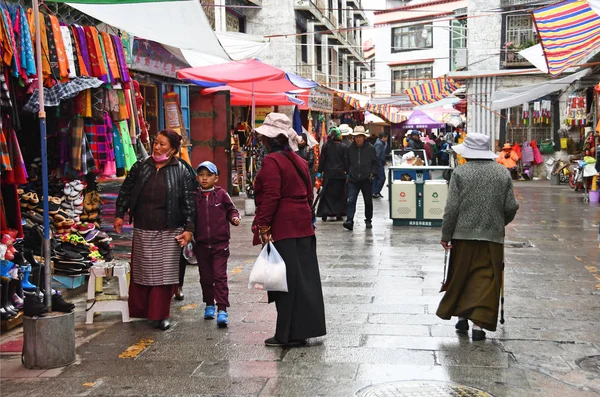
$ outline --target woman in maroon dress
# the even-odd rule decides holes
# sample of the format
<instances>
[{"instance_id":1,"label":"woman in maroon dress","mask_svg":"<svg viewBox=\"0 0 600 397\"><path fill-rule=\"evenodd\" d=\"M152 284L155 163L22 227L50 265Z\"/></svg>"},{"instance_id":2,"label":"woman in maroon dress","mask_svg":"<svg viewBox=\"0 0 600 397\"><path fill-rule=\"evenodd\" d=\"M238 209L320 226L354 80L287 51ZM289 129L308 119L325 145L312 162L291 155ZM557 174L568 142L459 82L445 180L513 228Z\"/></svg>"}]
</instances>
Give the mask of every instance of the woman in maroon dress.
<instances>
[{"instance_id":1,"label":"woman in maroon dress","mask_svg":"<svg viewBox=\"0 0 600 397\"><path fill-rule=\"evenodd\" d=\"M268 153L264 158L255 182L256 215L253 224L254 244L265 243L272 241L286 264L288 292L268 292L269 302L275 302L278 315L275 336L264 341L267 346L295 346L305 343L306 339L326 335L324 304L316 250L316 243L311 206L313 199L313 190L307 163L294 152L296 133L292 130L289 118L285 114L271 113L257 130Z\"/></svg>"}]
</instances>

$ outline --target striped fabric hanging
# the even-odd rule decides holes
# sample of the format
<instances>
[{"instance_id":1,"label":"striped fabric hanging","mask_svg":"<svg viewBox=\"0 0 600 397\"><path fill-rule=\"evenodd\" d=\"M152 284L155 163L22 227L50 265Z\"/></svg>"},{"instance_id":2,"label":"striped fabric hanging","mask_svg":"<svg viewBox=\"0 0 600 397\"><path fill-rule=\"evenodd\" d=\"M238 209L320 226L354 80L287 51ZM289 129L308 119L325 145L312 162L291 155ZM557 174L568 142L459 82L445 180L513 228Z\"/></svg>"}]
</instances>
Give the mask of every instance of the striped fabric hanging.
<instances>
[{"instance_id":1,"label":"striped fabric hanging","mask_svg":"<svg viewBox=\"0 0 600 397\"><path fill-rule=\"evenodd\" d=\"M569 0L550 5L533 11L533 16L541 43L547 60L549 74L553 76L559 75L566 69L580 62L600 44L600 17L590 6L586 0Z\"/></svg>"},{"instance_id":2,"label":"striped fabric hanging","mask_svg":"<svg viewBox=\"0 0 600 397\"><path fill-rule=\"evenodd\" d=\"M419 85L415 87L410 88L404 91L415 105L423 105L436 102L449 96L461 86L452 79L446 78L438 78L429 80L425 83Z\"/></svg>"}]
</instances>

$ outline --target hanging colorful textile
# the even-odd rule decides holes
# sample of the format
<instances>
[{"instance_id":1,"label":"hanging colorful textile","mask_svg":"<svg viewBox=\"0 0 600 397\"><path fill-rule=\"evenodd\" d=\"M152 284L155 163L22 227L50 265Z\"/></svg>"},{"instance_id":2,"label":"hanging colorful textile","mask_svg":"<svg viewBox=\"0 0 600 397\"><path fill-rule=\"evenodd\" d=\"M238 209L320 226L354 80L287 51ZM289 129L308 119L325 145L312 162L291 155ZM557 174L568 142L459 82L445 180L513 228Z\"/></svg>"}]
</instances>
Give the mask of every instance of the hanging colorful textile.
<instances>
[{"instance_id":1,"label":"hanging colorful textile","mask_svg":"<svg viewBox=\"0 0 600 397\"><path fill-rule=\"evenodd\" d=\"M552 112L552 108L551 101L549 100L543 100L541 104L541 116L542 114L543 123L549 125L551 124Z\"/></svg>"},{"instance_id":2,"label":"hanging colorful textile","mask_svg":"<svg viewBox=\"0 0 600 397\"><path fill-rule=\"evenodd\" d=\"M600 45L600 17L589 5L587 1L577 0L568 0L534 10L533 17L547 62L549 75L555 76L560 74L569 67L577 64Z\"/></svg>"},{"instance_id":3,"label":"hanging colorful textile","mask_svg":"<svg viewBox=\"0 0 600 397\"><path fill-rule=\"evenodd\" d=\"M141 94L139 82L135 80L132 80L133 84L133 89L135 93L135 100L137 111L137 115L139 122L140 134L140 138L143 144L149 144L149 139L148 126L144 117L143 110L144 99Z\"/></svg>"},{"instance_id":4,"label":"hanging colorful textile","mask_svg":"<svg viewBox=\"0 0 600 397\"><path fill-rule=\"evenodd\" d=\"M425 83L419 85L415 87L405 90L405 92L413 103L417 105L423 105L433 103L452 95L453 92L460 88L460 85L456 83L453 79L445 78L430 79Z\"/></svg>"},{"instance_id":5,"label":"hanging colorful textile","mask_svg":"<svg viewBox=\"0 0 600 397\"><path fill-rule=\"evenodd\" d=\"M530 112L529 107L529 103L525 103L522 105L522 109L521 120L523 125L528 125L529 123Z\"/></svg>"},{"instance_id":6,"label":"hanging colorful textile","mask_svg":"<svg viewBox=\"0 0 600 397\"><path fill-rule=\"evenodd\" d=\"M586 97L583 95L570 95L568 99L567 106L567 111L565 121L566 124L572 126L583 126L587 124L586 111Z\"/></svg>"},{"instance_id":7,"label":"hanging colorful textile","mask_svg":"<svg viewBox=\"0 0 600 397\"><path fill-rule=\"evenodd\" d=\"M50 80L51 73L51 69L49 61L49 53L45 20L45 16L39 11L40 25L40 33L42 52L42 71L44 83L47 87L52 85L47 83L51 81ZM30 34L32 38L32 43L35 44L35 39L34 17L32 9L28 9L27 13L27 17L30 30Z\"/></svg>"},{"instance_id":8,"label":"hanging colorful textile","mask_svg":"<svg viewBox=\"0 0 600 397\"><path fill-rule=\"evenodd\" d=\"M78 51L80 55L80 69L83 70L82 63L85 67L86 75L92 76L92 70L90 58L89 47L87 40L87 36L82 26L77 25L73 25L72 28L76 37L76 42L78 46Z\"/></svg>"},{"instance_id":9,"label":"hanging colorful textile","mask_svg":"<svg viewBox=\"0 0 600 397\"><path fill-rule=\"evenodd\" d=\"M115 164L117 169L124 169L126 165L125 158L124 150L123 149L123 145L120 132L118 125L116 123L112 123L113 143L114 150L115 154Z\"/></svg>"},{"instance_id":10,"label":"hanging colorful textile","mask_svg":"<svg viewBox=\"0 0 600 397\"><path fill-rule=\"evenodd\" d=\"M15 77L19 77L20 73L20 57L17 48L16 40L12 23L8 10L1 8L1 13L4 26L5 30L7 33L7 37L12 47L12 57L8 65L11 65L11 74Z\"/></svg>"},{"instance_id":11,"label":"hanging colorful textile","mask_svg":"<svg viewBox=\"0 0 600 397\"><path fill-rule=\"evenodd\" d=\"M84 133L82 136L82 166L81 168L82 174L87 175L87 174L96 170L95 161L93 155L87 142L86 134Z\"/></svg>"},{"instance_id":12,"label":"hanging colorful textile","mask_svg":"<svg viewBox=\"0 0 600 397\"><path fill-rule=\"evenodd\" d=\"M102 32L101 35L105 50L107 60L109 69L111 73L113 80L120 80L121 77L119 67L116 56L115 50L111 36L107 32Z\"/></svg>"},{"instance_id":13,"label":"hanging colorful textile","mask_svg":"<svg viewBox=\"0 0 600 397\"><path fill-rule=\"evenodd\" d=\"M8 148L8 141L6 137L2 128L0 128L0 170L5 171L12 171L12 166L9 149Z\"/></svg>"},{"instance_id":14,"label":"hanging colorful textile","mask_svg":"<svg viewBox=\"0 0 600 397\"><path fill-rule=\"evenodd\" d=\"M7 26L4 22L2 17L2 21L0 24L0 40L2 44L2 51L3 57L2 59L4 64L9 65L11 64L13 57L13 48L11 44L10 38L10 34L7 30Z\"/></svg>"},{"instance_id":15,"label":"hanging colorful textile","mask_svg":"<svg viewBox=\"0 0 600 397\"><path fill-rule=\"evenodd\" d=\"M137 160L137 156L130 137L128 127L127 121L118 121L118 126L123 144L123 148L125 160L125 166L127 171L131 170L130 169Z\"/></svg>"},{"instance_id":16,"label":"hanging colorful textile","mask_svg":"<svg viewBox=\"0 0 600 397\"><path fill-rule=\"evenodd\" d=\"M83 29L85 33L88 49L91 67L91 75L99 78L105 82L108 82L108 73L106 69L102 53L100 46L97 29L86 25Z\"/></svg>"},{"instance_id":17,"label":"hanging colorful textile","mask_svg":"<svg viewBox=\"0 0 600 397\"><path fill-rule=\"evenodd\" d=\"M51 79L58 81L60 80L61 76L57 51L56 40L54 35L54 31L52 25L52 21L50 17L46 17L45 21L47 38L48 46L48 55L52 74ZM52 81L46 82L51 86L56 83Z\"/></svg>"},{"instance_id":18,"label":"hanging colorful textile","mask_svg":"<svg viewBox=\"0 0 600 397\"><path fill-rule=\"evenodd\" d=\"M60 28L60 24L56 16L50 14L49 18L52 29L52 33L54 38L54 42L58 66L60 79L63 83L69 80L69 66L65 46L63 39L62 33Z\"/></svg>"},{"instance_id":19,"label":"hanging colorful textile","mask_svg":"<svg viewBox=\"0 0 600 397\"><path fill-rule=\"evenodd\" d=\"M81 54L81 50L78 42L77 33L73 25L68 27L70 35L73 48L74 57L76 72L77 76L89 76Z\"/></svg>"},{"instance_id":20,"label":"hanging colorful textile","mask_svg":"<svg viewBox=\"0 0 600 397\"><path fill-rule=\"evenodd\" d=\"M104 113L104 118L103 122L97 124L93 121L87 119L84 123L84 130L89 146L94 158L96 167L98 169L103 169L107 162L115 160L113 145L113 140L112 136L108 136L109 132L107 129L112 127L112 122L107 113Z\"/></svg>"},{"instance_id":21,"label":"hanging colorful textile","mask_svg":"<svg viewBox=\"0 0 600 397\"><path fill-rule=\"evenodd\" d=\"M109 84L110 83L114 83L115 81L111 70L109 67L107 58L107 54L104 43L103 37L98 32L98 40L100 45L101 55L101 59L104 65L105 70L107 71L107 76Z\"/></svg>"},{"instance_id":22,"label":"hanging colorful textile","mask_svg":"<svg viewBox=\"0 0 600 397\"><path fill-rule=\"evenodd\" d=\"M115 50L120 71L121 81L128 84L131 80L129 72L123 45L119 37L112 34L113 45Z\"/></svg>"},{"instance_id":23,"label":"hanging colorful textile","mask_svg":"<svg viewBox=\"0 0 600 397\"><path fill-rule=\"evenodd\" d=\"M23 7L19 6L17 8L19 17L20 29L21 64L22 68L28 76L36 76L36 68L33 49L33 45L27 18Z\"/></svg>"},{"instance_id":24,"label":"hanging colorful textile","mask_svg":"<svg viewBox=\"0 0 600 397\"><path fill-rule=\"evenodd\" d=\"M64 45L65 51L65 55L67 59L68 71L68 78L73 78L77 77L75 63L75 56L73 43L71 39L71 35L70 30L67 26L60 26L60 29Z\"/></svg>"},{"instance_id":25,"label":"hanging colorful textile","mask_svg":"<svg viewBox=\"0 0 600 397\"><path fill-rule=\"evenodd\" d=\"M84 120L80 117L75 117L71 122L70 129L71 151L71 156L70 163L72 168L76 171L81 171L82 167L82 139L84 128Z\"/></svg>"}]
</instances>

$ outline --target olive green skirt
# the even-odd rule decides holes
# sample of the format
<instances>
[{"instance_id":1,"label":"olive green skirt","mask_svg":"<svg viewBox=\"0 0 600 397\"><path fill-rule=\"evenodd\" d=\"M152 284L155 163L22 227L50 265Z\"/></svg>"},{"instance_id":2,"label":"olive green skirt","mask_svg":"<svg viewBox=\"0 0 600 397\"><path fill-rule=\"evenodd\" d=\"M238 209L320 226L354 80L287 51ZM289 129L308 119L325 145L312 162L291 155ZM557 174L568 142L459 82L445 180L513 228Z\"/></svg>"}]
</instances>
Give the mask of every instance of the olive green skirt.
<instances>
[{"instance_id":1,"label":"olive green skirt","mask_svg":"<svg viewBox=\"0 0 600 397\"><path fill-rule=\"evenodd\" d=\"M485 241L465 240L453 240L447 279L442 288L445 293L436 312L437 316L448 321L453 316L468 318L477 325L494 332L497 326L500 296L502 285L503 259L504 249L503 244Z\"/></svg>"}]
</instances>

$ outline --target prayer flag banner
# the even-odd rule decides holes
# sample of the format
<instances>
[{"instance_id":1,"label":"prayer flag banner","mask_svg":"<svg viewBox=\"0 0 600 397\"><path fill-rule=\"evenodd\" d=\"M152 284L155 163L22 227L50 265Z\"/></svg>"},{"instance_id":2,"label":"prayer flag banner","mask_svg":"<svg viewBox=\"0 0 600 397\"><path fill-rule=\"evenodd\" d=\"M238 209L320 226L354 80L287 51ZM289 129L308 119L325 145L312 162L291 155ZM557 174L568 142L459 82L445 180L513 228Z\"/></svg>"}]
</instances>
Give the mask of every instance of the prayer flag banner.
<instances>
[{"instance_id":1,"label":"prayer flag banner","mask_svg":"<svg viewBox=\"0 0 600 397\"><path fill-rule=\"evenodd\" d=\"M592 9L586 0L568 0L550 5L533 11L533 16L541 43L547 60L549 74L553 76L559 75L566 69L577 64L600 45L600 16Z\"/></svg>"},{"instance_id":2,"label":"prayer flag banner","mask_svg":"<svg viewBox=\"0 0 600 397\"><path fill-rule=\"evenodd\" d=\"M405 92L413 103L417 105L424 105L436 102L449 96L460 87L453 79L440 78L438 79L433 79L426 82L415 87L405 90Z\"/></svg>"},{"instance_id":3,"label":"prayer flag banner","mask_svg":"<svg viewBox=\"0 0 600 397\"><path fill-rule=\"evenodd\" d=\"M406 117L396 112L396 110L389 104L374 104L368 103L364 109L386 120L391 124L398 124L406 120Z\"/></svg>"}]
</instances>

